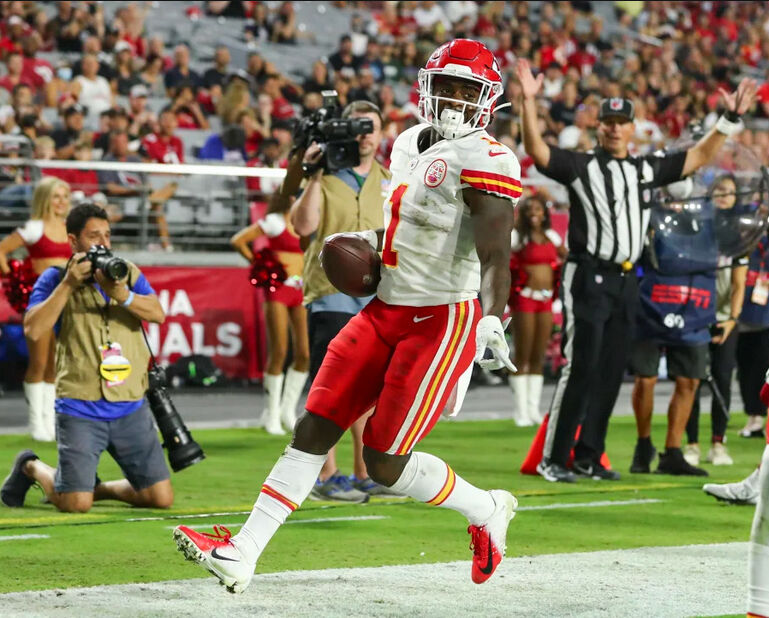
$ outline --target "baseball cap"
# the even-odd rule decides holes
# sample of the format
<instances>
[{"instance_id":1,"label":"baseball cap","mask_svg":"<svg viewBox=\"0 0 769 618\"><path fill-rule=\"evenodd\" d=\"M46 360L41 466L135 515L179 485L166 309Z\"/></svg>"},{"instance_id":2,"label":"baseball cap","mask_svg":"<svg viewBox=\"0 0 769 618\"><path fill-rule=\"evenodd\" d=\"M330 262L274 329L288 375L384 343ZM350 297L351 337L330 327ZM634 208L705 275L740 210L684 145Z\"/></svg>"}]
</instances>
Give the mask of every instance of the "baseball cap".
<instances>
[{"instance_id":1,"label":"baseball cap","mask_svg":"<svg viewBox=\"0 0 769 618\"><path fill-rule=\"evenodd\" d=\"M117 53L128 50L128 51L132 51L132 46L126 40L121 40L116 43L113 50Z\"/></svg>"},{"instance_id":2,"label":"baseball cap","mask_svg":"<svg viewBox=\"0 0 769 618\"><path fill-rule=\"evenodd\" d=\"M143 84L136 84L130 88L130 96L135 98L140 97L148 97L149 93L147 87Z\"/></svg>"},{"instance_id":3,"label":"baseball cap","mask_svg":"<svg viewBox=\"0 0 769 618\"><path fill-rule=\"evenodd\" d=\"M617 97L602 100L600 105L599 120L611 117L622 117L629 121L634 120L634 105L631 100Z\"/></svg>"}]
</instances>

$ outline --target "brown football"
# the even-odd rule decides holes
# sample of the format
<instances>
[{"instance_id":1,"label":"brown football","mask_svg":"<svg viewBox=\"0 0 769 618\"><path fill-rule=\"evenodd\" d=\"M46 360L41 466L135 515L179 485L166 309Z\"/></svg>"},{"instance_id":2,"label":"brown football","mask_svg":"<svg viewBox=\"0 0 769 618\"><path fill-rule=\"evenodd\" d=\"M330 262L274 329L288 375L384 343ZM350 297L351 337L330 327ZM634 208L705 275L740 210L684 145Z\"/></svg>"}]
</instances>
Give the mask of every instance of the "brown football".
<instances>
[{"instance_id":1,"label":"brown football","mask_svg":"<svg viewBox=\"0 0 769 618\"><path fill-rule=\"evenodd\" d=\"M350 296L359 297L368 296L375 293L380 279L380 272L381 260L378 254L365 239L353 236L336 236L327 240L324 244L321 256L321 264L330 282L341 292Z\"/></svg>"}]
</instances>

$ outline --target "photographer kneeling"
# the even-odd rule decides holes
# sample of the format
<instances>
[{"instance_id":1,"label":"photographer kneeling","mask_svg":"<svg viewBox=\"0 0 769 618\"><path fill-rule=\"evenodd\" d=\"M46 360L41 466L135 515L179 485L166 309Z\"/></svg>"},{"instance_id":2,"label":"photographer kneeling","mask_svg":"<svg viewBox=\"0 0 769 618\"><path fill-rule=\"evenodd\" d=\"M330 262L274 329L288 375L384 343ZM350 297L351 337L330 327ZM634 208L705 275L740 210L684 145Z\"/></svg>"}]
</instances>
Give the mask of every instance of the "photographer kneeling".
<instances>
[{"instance_id":1,"label":"photographer kneeling","mask_svg":"<svg viewBox=\"0 0 769 618\"><path fill-rule=\"evenodd\" d=\"M148 385L147 368L150 354L142 332L142 319L161 324L165 316L153 289L137 267L117 258L109 258L110 230L107 213L101 208L87 202L72 209L66 220L66 229L73 253L65 271L55 268L46 269L35 284L24 321L25 335L34 340L57 326L56 367L56 430L58 446L58 465L55 469L44 463L29 449L17 455L11 472L0 489L0 498L6 506L21 507L28 489L37 481L49 501L63 512L88 512L94 500L114 499L139 507L168 508L173 504L173 492L168 471L149 408L144 397ZM124 472L125 479L106 482L99 481L96 472L101 453L107 449Z\"/></svg>"}]
</instances>

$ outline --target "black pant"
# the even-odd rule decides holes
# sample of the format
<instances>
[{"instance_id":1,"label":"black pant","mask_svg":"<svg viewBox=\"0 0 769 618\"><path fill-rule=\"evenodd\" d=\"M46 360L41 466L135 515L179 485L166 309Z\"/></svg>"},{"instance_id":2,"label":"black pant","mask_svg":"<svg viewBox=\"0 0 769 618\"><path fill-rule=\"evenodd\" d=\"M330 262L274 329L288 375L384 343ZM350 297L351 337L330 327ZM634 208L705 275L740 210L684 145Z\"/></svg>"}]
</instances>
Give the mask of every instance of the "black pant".
<instances>
[{"instance_id":1,"label":"black pant","mask_svg":"<svg viewBox=\"0 0 769 618\"><path fill-rule=\"evenodd\" d=\"M712 392L711 415L711 434L713 439L722 439L725 434L729 417L729 411L731 403L731 385L733 372L736 362L736 355L738 336L734 329L729 337L721 344L709 344L710 364L710 373L714 384L720 393L726 409L721 407L715 394ZM698 443L700 407L700 394L703 387L702 382L696 393L690 416L686 428L688 443Z\"/></svg>"},{"instance_id":2,"label":"black pant","mask_svg":"<svg viewBox=\"0 0 769 618\"><path fill-rule=\"evenodd\" d=\"M769 366L769 328L760 331L746 332L741 332L738 336L736 357L740 390L744 405L746 414L751 415L766 416L767 408L760 401L759 394L765 379L765 375Z\"/></svg>"},{"instance_id":3,"label":"black pant","mask_svg":"<svg viewBox=\"0 0 769 618\"><path fill-rule=\"evenodd\" d=\"M308 316L308 329L310 353L310 382L313 381L324 359L329 344L354 315L349 313L325 311L315 312L309 311Z\"/></svg>"},{"instance_id":4,"label":"black pant","mask_svg":"<svg viewBox=\"0 0 769 618\"><path fill-rule=\"evenodd\" d=\"M577 460L598 461L604 451L609 419L615 405L625 370L635 325L635 313L638 300L638 284L634 272L623 273L615 266L593 261L567 262L564 268L561 291L564 307L564 332L562 346L567 363L562 370L552 402L544 454L549 461L565 466L573 445ZM574 446L575 431L582 424L579 442Z\"/></svg>"}]
</instances>

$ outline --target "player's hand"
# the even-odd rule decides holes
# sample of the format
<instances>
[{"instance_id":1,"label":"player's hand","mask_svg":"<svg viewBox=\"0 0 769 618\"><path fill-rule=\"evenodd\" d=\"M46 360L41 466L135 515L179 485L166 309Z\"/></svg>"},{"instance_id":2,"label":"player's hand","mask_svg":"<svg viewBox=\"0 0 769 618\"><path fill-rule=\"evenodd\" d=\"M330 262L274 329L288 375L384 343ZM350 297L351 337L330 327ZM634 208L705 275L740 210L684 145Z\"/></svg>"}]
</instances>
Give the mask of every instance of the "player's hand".
<instances>
[{"instance_id":1,"label":"player's hand","mask_svg":"<svg viewBox=\"0 0 769 618\"><path fill-rule=\"evenodd\" d=\"M724 103L727 109L739 115L744 114L752 105L755 99L757 90L757 82L753 79L747 78L743 78L739 84L735 92L729 93L722 88L719 88L719 92Z\"/></svg>"},{"instance_id":2,"label":"player's hand","mask_svg":"<svg viewBox=\"0 0 769 618\"><path fill-rule=\"evenodd\" d=\"M524 98L532 98L536 96L542 85L545 73L541 73L535 78L532 73L528 60L521 58L516 61L515 70L517 78L521 86Z\"/></svg>"},{"instance_id":3,"label":"player's hand","mask_svg":"<svg viewBox=\"0 0 769 618\"><path fill-rule=\"evenodd\" d=\"M111 298L121 304L126 301L130 293L126 284L126 279L115 281L104 275L100 269L97 269L94 273L94 278L105 293Z\"/></svg>"},{"instance_id":4,"label":"player's hand","mask_svg":"<svg viewBox=\"0 0 769 618\"><path fill-rule=\"evenodd\" d=\"M482 318L478 323L476 329L476 351L475 360L483 369L494 370L504 367L516 373L517 369L510 359L510 351L504 333L507 324L503 325L499 318L491 314ZM484 359L486 349L490 350L493 356L491 359Z\"/></svg>"},{"instance_id":5,"label":"player's hand","mask_svg":"<svg viewBox=\"0 0 769 618\"><path fill-rule=\"evenodd\" d=\"M63 279L64 283L74 289L80 287L85 281L89 279L92 273L92 262L86 258L86 253L80 252L73 255L68 263L65 275Z\"/></svg>"}]
</instances>

